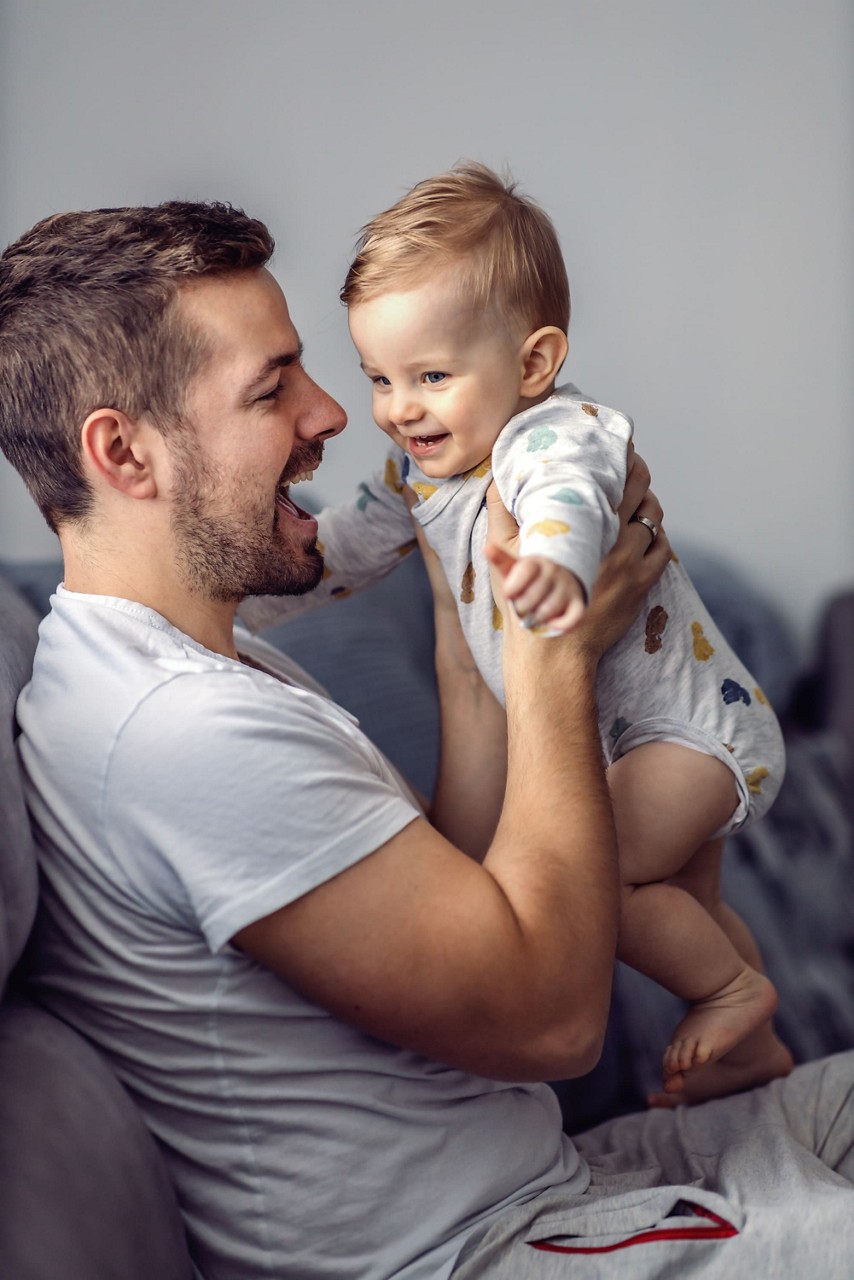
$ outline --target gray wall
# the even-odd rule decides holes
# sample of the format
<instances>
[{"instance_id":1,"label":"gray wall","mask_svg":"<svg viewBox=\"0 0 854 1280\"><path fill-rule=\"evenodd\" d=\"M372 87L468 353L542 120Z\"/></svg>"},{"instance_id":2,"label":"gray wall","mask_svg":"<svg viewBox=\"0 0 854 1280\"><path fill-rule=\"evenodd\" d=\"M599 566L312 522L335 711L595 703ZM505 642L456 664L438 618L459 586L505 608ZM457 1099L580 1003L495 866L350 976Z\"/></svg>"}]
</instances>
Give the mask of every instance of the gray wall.
<instances>
[{"instance_id":1,"label":"gray wall","mask_svg":"<svg viewBox=\"0 0 854 1280\"><path fill-rule=\"evenodd\" d=\"M556 218L569 266L575 308L567 373L587 391L632 414L674 537L689 536L739 560L807 641L821 600L854 577L851 228L854 224L854 18L849 0L545 0L434 0L424 5L380 0L145 0L8 0L0 9L0 239L6 243L48 212L66 208L154 202L173 196L229 199L270 222L280 246L275 265L306 343L308 367L350 411L351 428L332 448L315 485L323 499L338 500L382 454L382 439L369 418L367 385L355 364L337 294L357 227L416 181L467 156L510 169ZM0 557L25 560L51 554L56 546L9 466L0 465Z\"/></svg>"}]
</instances>

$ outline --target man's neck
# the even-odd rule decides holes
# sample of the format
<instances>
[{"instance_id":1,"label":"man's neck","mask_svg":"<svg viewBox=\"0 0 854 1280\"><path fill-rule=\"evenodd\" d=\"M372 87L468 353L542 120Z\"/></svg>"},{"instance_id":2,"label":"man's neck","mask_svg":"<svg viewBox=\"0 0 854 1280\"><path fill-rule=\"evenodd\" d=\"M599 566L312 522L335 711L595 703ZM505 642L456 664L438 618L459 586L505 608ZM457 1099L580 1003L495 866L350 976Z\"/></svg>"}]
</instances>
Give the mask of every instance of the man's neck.
<instances>
[{"instance_id":1,"label":"man's neck","mask_svg":"<svg viewBox=\"0 0 854 1280\"><path fill-rule=\"evenodd\" d=\"M173 563L160 567L150 559L139 562L131 555L116 563L114 558L96 553L88 553L73 540L61 536L64 561L64 584L67 590L87 594L110 596L132 601L157 612L173 626L206 648L231 658L237 658L234 637L235 602L217 602L204 597L179 580Z\"/></svg>"}]
</instances>

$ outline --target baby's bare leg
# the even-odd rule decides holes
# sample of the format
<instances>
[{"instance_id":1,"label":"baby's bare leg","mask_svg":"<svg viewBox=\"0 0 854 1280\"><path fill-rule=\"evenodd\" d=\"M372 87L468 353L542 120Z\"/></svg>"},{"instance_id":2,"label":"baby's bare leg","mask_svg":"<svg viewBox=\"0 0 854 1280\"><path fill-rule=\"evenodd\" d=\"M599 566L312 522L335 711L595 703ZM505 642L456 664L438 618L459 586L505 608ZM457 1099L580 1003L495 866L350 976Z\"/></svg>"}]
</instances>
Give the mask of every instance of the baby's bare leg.
<instances>
[{"instance_id":1,"label":"baby's bare leg","mask_svg":"<svg viewBox=\"0 0 854 1280\"><path fill-rule=\"evenodd\" d=\"M676 879L694 855L726 821L738 803L734 777L721 761L681 745L657 742L638 747L610 767L609 777L619 841L623 897L619 957L693 1005L677 1028L664 1056L665 1091L682 1092L687 1072L691 1072L728 1054L771 1017L777 997L769 980L742 956L719 919Z\"/></svg>"},{"instance_id":2,"label":"baby's bare leg","mask_svg":"<svg viewBox=\"0 0 854 1280\"><path fill-rule=\"evenodd\" d=\"M791 1053L775 1032L770 1017L718 1061L690 1072L681 1091L650 1095L650 1105L674 1106L684 1102L691 1103L753 1087L776 1077L788 1075L794 1064ZM762 957L755 939L744 921L720 897L720 869L725 840L718 838L701 847L672 882L692 894L717 921L744 960L758 972L764 972Z\"/></svg>"}]
</instances>

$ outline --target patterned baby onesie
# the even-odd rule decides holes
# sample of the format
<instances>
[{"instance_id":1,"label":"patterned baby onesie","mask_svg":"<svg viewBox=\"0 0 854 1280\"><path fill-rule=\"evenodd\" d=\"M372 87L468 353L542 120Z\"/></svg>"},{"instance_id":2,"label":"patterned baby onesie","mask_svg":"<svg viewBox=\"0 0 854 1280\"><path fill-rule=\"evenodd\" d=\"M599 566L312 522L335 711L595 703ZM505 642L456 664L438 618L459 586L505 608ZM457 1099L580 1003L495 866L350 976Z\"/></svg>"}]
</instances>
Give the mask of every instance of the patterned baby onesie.
<instances>
[{"instance_id":1,"label":"patterned baby onesie","mask_svg":"<svg viewBox=\"0 0 854 1280\"><path fill-rule=\"evenodd\" d=\"M424 476L401 449L393 448L382 475L360 486L355 502L324 511L318 520L326 567L323 583L310 596L247 601L240 613L252 629L368 586L390 571L415 544L402 490L407 483L419 498L414 514L439 557L456 596L463 628L478 666L494 695L503 703L500 614L493 601L484 549L487 529L485 495L493 477L505 504L520 525L521 554L542 554L573 570L589 594L601 560L616 540L619 524L616 514L625 481L626 447L633 430L629 418L586 398L569 383L544 402L514 417L501 433L490 458L463 475L443 480ZM675 556L628 632L601 660L597 684L600 735L607 764L636 746L653 741L675 742L717 757L733 772L740 803L720 835L742 827L767 811L781 785L785 764L784 744L775 714L751 675L724 640Z\"/></svg>"}]
</instances>

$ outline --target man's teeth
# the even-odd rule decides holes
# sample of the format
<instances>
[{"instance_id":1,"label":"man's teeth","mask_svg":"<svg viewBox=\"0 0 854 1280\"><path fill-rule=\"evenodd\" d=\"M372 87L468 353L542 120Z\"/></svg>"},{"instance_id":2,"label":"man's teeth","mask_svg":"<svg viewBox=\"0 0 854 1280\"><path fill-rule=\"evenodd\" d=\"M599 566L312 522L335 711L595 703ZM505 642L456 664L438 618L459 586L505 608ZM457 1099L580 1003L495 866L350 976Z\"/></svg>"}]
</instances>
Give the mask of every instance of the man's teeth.
<instances>
[{"instance_id":1,"label":"man's teeth","mask_svg":"<svg viewBox=\"0 0 854 1280\"><path fill-rule=\"evenodd\" d=\"M289 479L288 484L292 485L313 480L313 470L308 470L300 473Z\"/></svg>"}]
</instances>

